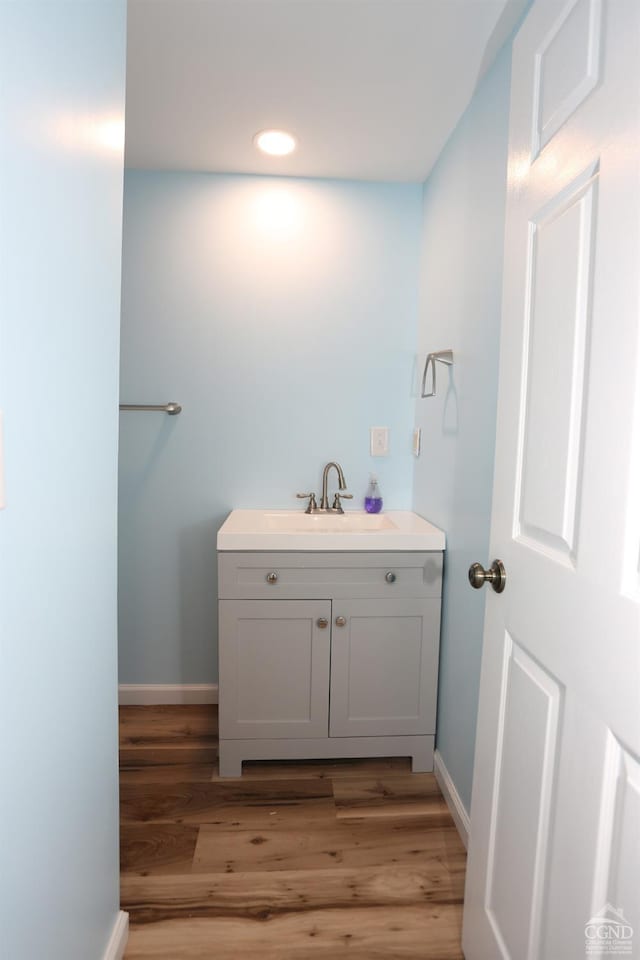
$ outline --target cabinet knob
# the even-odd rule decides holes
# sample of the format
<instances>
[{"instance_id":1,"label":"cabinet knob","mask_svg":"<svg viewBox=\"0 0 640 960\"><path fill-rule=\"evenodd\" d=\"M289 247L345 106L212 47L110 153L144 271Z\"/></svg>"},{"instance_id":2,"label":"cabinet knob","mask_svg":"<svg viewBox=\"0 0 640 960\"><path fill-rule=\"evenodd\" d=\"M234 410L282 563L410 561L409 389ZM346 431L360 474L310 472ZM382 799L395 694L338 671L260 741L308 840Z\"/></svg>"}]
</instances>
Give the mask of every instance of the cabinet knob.
<instances>
[{"instance_id":1,"label":"cabinet knob","mask_svg":"<svg viewBox=\"0 0 640 960\"><path fill-rule=\"evenodd\" d=\"M346 624L346 618L343 616L337 616L335 620L335 624L339 627L344 627Z\"/></svg>"},{"instance_id":2,"label":"cabinet knob","mask_svg":"<svg viewBox=\"0 0 640 960\"><path fill-rule=\"evenodd\" d=\"M394 572L390 571L386 573L385 578L386 582L391 584L395 582L396 580L396 575Z\"/></svg>"},{"instance_id":3,"label":"cabinet knob","mask_svg":"<svg viewBox=\"0 0 640 960\"><path fill-rule=\"evenodd\" d=\"M317 620L317 624L318 628L323 629L327 628L328 624L328 619L326 618L320 618Z\"/></svg>"},{"instance_id":4,"label":"cabinet knob","mask_svg":"<svg viewBox=\"0 0 640 960\"><path fill-rule=\"evenodd\" d=\"M278 574L275 572L269 572L266 577L266 581L270 584L276 584L278 581Z\"/></svg>"}]
</instances>

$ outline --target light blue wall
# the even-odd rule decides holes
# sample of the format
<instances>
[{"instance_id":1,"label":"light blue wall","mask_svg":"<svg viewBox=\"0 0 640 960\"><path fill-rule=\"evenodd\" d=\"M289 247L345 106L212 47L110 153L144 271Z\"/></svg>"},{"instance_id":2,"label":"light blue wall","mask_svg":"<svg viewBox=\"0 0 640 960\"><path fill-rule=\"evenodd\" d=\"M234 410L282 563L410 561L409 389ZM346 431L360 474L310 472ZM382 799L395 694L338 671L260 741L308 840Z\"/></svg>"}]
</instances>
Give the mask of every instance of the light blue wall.
<instances>
[{"instance_id":1,"label":"light blue wall","mask_svg":"<svg viewBox=\"0 0 640 960\"><path fill-rule=\"evenodd\" d=\"M419 349L422 363L428 351L453 348L455 362L450 374L439 364L437 398L417 400L415 421L422 429L422 453L414 472L414 509L447 531L446 569L444 586L437 746L468 811L470 806L485 594L470 589L466 569L472 561L488 562L497 391L510 74L510 48L503 51L481 85L425 186L422 250Z\"/></svg>"},{"instance_id":2,"label":"light blue wall","mask_svg":"<svg viewBox=\"0 0 640 960\"><path fill-rule=\"evenodd\" d=\"M120 681L130 683L210 682L216 679L216 531L232 507L302 508L294 493L319 488L322 465L331 458L341 462L357 504L364 495L369 470L376 469L388 508L410 508L412 480L411 435L414 412L412 382L415 351L422 191L421 186L128 171L125 180L121 397L123 402L181 401L185 411L178 417L131 413L121 414L120 519ZM391 455L383 460L369 458L369 426L388 425L391 432Z\"/></svg>"},{"instance_id":3,"label":"light blue wall","mask_svg":"<svg viewBox=\"0 0 640 960\"><path fill-rule=\"evenodd\" d=\"M118 911L116 568L117 416L122 193L122 149L112 149L124 111L125 47L125 2L47 2L0 3L0 407L4 412L7 507L0 512L0 728L2 780L0 807L0 954L8 960L101 960Z\"/></svg>"}]
</instances>

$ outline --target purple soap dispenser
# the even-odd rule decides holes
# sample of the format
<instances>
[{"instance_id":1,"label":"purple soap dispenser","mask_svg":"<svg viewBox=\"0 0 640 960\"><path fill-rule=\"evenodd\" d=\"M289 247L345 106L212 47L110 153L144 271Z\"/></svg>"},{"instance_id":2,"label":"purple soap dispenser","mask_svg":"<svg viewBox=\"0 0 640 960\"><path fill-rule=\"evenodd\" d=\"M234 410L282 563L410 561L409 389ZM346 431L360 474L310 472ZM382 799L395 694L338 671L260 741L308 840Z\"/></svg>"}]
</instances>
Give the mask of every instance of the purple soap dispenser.
<instances>
[{"instance_id":1,"label":"purple soap dispenser","mask_svg":"<svg viewBox=\"0 0 640 960\"><path fill-rule=\"evenodd\" d=\"M366 513L377 514L382 510L383 502L380 490L378 485L377 478L374 474L371 474L368 488L365 496L364 505Z\"/></svg>"}]
</instances>

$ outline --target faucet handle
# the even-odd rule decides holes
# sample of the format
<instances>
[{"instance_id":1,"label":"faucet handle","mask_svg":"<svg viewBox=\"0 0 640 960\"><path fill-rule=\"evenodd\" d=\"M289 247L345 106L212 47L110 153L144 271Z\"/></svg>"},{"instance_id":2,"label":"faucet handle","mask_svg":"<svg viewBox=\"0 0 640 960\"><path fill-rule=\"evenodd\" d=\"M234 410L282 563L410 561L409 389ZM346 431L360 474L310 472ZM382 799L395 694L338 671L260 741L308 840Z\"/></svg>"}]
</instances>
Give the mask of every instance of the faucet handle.
<instances>
[{"instance_id":1,"label":"faucet handle","mask_svg":"<svg viewBox=\"0 0 640 960\"><path fill-rule=\"evenodd\" d=\"M353 499L353 495L348 493L344 493L336 492L335 495L332 509L341 513L344 513L341 503L341 499Z\"/></svg>"},{"instance_id":2,"label":"faucet handle","mask_svg":"<svg viewBox=\"0 0 640 960\"><path fill-rule=\"evenodd\" d=\"M299 499L308 499L309 501L305 513L309 514L313 511L317 509L317 505L316 500L315 493L311 492L309 493L297 493L296 496Z\"/></svg>"}]
</instances>

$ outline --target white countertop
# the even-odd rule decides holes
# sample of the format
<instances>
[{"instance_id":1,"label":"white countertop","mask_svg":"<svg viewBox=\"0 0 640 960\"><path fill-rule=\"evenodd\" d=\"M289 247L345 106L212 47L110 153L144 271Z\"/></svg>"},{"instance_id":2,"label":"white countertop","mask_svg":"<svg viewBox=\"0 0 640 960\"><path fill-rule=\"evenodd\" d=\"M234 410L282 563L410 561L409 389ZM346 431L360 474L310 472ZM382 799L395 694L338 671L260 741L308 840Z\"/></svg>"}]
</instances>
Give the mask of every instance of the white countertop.
<instances>
[{"instance_id":1,"label":"white countertop","mask_svg":"<svg viewBox=\"0 0 640 960\"><path fill-rule=\"evenodd\" d=\"M408 511L390 511L377 514L368 514L363 511L345 511L344 515L324 514L305 514L303 510L296 511L278 510L233 510L217 533L217 549L221 551L442 551L445 547L445 533L416 514Z\"/></svg>"}]
</instances>

